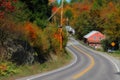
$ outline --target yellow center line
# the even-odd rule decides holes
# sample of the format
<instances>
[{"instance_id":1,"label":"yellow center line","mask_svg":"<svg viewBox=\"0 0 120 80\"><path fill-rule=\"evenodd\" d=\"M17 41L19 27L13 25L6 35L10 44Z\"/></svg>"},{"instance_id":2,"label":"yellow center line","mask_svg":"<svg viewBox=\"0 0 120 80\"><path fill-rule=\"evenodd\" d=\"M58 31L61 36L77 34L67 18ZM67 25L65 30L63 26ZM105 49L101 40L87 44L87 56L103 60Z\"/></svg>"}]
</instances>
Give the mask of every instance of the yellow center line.
<instances>
[{"instance_id":1,"label":"yellow center line","mask_svg":"<svg viewBox=\"0 0 120 80\"><path fill-rule=\"evenodd\" d=\"M90 59L91 63L87 68L83 70L79 73L73 76L73 78L74 80L80 78L82 76L94 67L95 62L93 57L90 55L79 49L78 47L74 46L73 45L74 48L78 50L78 51L83 53L84 54Z\"/></svg>"}]
</instances>

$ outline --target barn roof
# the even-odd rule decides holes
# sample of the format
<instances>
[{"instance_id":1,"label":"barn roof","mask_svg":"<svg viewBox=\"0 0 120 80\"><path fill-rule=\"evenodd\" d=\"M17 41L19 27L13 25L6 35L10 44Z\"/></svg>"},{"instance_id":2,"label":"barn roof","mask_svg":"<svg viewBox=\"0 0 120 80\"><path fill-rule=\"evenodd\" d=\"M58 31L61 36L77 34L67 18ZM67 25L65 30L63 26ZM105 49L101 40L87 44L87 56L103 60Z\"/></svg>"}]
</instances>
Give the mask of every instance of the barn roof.
<instances>
[{"instance_id":1,"label":"barn roof","mask_svg":"<svg viewBox=\"0 0 120 80\"><path fill-rule=\"evenodd\" d=\"M94 34L98 32L99 31L94 31L96 30L92 31L85 35L84 38L88 38Z\"/></svg>"}]
</instances>

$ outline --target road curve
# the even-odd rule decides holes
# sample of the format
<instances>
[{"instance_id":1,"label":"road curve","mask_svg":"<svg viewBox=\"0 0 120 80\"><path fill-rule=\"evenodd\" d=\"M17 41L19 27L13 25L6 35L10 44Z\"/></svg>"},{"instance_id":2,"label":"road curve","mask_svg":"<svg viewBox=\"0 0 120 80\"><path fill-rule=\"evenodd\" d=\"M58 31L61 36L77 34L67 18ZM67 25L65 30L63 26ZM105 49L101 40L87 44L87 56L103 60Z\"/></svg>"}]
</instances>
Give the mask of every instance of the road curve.
<instances>
[{"instance_id":1,"label":"road curve","mask_svg":"<svg viewBox=\"0 0 120 80\"><path fill-rule=\"evenodd\" d=\"M40 76L28 78L25 80L120 80L119 75L117 75L117 71L115 66L111 61L104 57L91 50L84 46L78 43L74 38L70 38L69 42L68 43L67 47L70 51L71 52L75 54L77 58L77 60L76 58L73 64L68 67L64 69L59 70L51 73Z\"/></svg>"}]
</instances>

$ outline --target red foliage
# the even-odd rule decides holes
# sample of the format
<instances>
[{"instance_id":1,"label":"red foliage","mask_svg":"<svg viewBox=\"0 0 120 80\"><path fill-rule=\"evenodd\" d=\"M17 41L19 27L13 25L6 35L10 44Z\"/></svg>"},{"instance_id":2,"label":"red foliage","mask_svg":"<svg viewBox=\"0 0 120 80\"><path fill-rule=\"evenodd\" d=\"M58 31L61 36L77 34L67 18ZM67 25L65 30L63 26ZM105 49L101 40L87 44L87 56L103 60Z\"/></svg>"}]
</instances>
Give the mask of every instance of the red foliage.
<instances>
[{"instance_id":1,"label":"red foliage","mask_svg":"<svg viewBox=\"0 0 120 80\"><path fill-rule=\"evenodd\" d=\"M4 6L6 7L5 10L6 11L14 11L14 5L13 7L10 1L7 2L5 2Z\"/></svg>"},{"instance_id":2,"label":"red foliage","mask_svg":"<svg viewBox=\"0 0 120 80\"><path fill-rule=\"evenodd\" d=\"M55 12L58 8L55 6L52 8L52 12Z\"/></svg>"},{"instance_id":3,"label":"red foliage","mask_svg":"<svg viewBox=\"0 0 120 80\"><path fill-rule=\"evenodd\" d=\"M90 10L90 6L88 5L83 4L82 6L81 4L81 11L86 11Z\"/></svg>"},{"instance_id":4,"label":"red foliage","mask_svg":"<svg viewBox=\"0 0 120 80\"><path fill-rule=\"evenodd\" d=\"M4 16L4 12L0 12L0 18L3 18Z\"/></svg>"},{"instance_id":5,"label":"red foliage","mask_svg":"<svg viewBox=\"0 0 120 80\"><path fill-rule=\"evenodd\" d=\"M17 2L17 0L13 0L13 2Z\"/></svg>"},{"instance_id":6,"label":"red foliage","mask_svg":"<svg viewBox=\"0 0 120 80\"><path fill-rule=\"evenodd\" d=\"M4 14L7 12L13 12L15 8L12 4L13 3L17 2L17 0L1 0L0 3L0 10L1 8L0 13L0 19L2 17L3 19Z\"/></svg>"}]
</instances>

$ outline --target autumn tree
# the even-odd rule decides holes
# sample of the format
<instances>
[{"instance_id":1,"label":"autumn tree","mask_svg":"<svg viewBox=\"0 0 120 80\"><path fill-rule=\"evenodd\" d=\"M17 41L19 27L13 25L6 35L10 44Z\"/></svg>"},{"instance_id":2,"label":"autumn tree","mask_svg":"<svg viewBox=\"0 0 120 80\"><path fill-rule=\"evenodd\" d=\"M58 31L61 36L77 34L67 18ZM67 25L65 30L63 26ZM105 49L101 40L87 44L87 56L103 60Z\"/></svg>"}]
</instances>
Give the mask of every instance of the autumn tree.
<instances>
[{"instance_id":1,"label":"autumn tree","mask_svg":"<svg viewBox=\"0 0 120 80\"><path fill-rule=\"evenodd\" d=\"M110 39L115 40L119 40L120 39L119 35L120 37L120 25L119 27L120 23L116 21L120 20L119 19L119 16L114 14L111 14L111 15L106 22L106 25L104 26L105 30L105 32L108 36L109 34Z\"/></svg>"},{"instance_id":2,"label":"autumn tree","mask_svg":"<svg viewBox=\"0 0 120 80\"><path fill-rule=\"evenodd\" d=\"M6 19L7 21L6 17L7 19L6 15L11 12L13 12L15 8L12 4L13 3L17 1L10 0L12 1L3 0L1 1L0 2L0 41L3 46L4 39L5 40L6 39L9 33L5 31L5 27L7 31L8 26L10 26L8 21L8 23L6 23Z\"/></svg>"},{"instance_id":3,"label":"autumn tree","mask_svg":"<svg viewBox=\"0 0 120 80\"><path fill-rule=\"evenodd\" d=\"M77 19L75 26L76 34L77 38L82 39L85 34L88 33L91 29L89 28L91 28L88 21L89 20L89 16L88 12L83 12Z\"/></svg>"}]
</instances>

